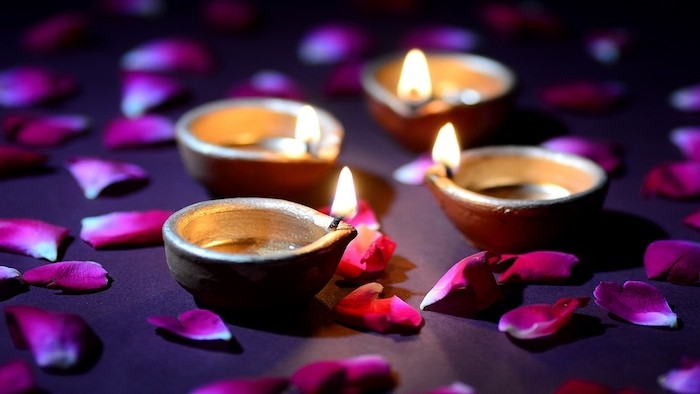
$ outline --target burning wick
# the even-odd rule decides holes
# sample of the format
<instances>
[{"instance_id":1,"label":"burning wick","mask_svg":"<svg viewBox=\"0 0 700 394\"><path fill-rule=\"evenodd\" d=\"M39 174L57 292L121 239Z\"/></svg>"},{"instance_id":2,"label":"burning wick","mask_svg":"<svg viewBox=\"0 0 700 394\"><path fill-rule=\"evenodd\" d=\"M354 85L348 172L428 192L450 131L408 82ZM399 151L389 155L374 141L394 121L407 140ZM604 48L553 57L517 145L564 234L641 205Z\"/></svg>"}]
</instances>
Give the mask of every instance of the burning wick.
<instances>
[{"instance_id":1,"label":"burning wick","mask_svg":"<svg viewBox=\"0 0 700 394\"><path fill-rule=\"evenodd\" d=\"M321 132L318 117L315 110L309 105L303 105L297 116L295 131L295 138L304 144L306 153L312 154L312 148L313 144L320 140Z\"/></svg>"},{"instance_id":2,"label":"burning wick","mask_svg":"<svg viewBox=\"0 0 700 394\"><path fill-rule=\"evenodd\" d=\"M357 212L357 202L355 189L352 174L349 168L346 165L341 171L338 180L335 196L331 208L330 213L334 218L328 228L330 230L335 230L343 219L346 217L353 217Z\"/></svg>"},{"instance_id":3,"label":"burning wick","mask_svg":"<svg viewBox=\"0 0 700 394\"><path fill-rule=\"evenodd\" d=\"M445 169L446 177L451 179L454 175L454 171L459 165L461 151L454 127L451 122L447 122L438 132L432 151L432 158L434 162L442 164Z\"/></svg>"},{"instance_id":4,"label":"burning wick","mask_svg":"<svg viewBox=\"0 0 700 394\"><path fill-rule=\"evenodd\" d=\"M402 100L412 107L415 108L425 104L432 99L432 85L427 60L424 53L418 49L411 49L407 54L404 60L397 88L397 96Z\"/></svg>"}]
</instances>

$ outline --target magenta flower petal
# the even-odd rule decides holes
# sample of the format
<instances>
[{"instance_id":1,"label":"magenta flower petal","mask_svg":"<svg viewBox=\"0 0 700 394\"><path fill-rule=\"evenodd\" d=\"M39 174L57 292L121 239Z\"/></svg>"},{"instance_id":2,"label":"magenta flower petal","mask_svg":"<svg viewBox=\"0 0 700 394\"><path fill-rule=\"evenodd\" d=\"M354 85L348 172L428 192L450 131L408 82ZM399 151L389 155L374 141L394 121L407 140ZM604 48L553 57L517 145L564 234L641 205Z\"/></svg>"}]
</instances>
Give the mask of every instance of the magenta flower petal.
<instances>
[{"instance_id":1,"label":"magenta flower petal","mask_svg":"<svg viewBox=\"0 0 700 394\"><path fill-rule=\"evenodd\" d=\"M696 285L700 283L700 244L692 241L676 240L660 240L652 242L648 245L643 258L644 262L645 271L648 278L653 279L665 280L671 283L689 285Z\"/></svg>"},{"instance_id":2,"label":"magenta flower petal","mask_svg":"<svg viewBox=\"0 0 700 394\"><path fill-rule=\"evenodd\" d=\"M482 251L466 257L455 264L444 274L426 295L420 305L420 309L434 309L454 314L461 314L472 315L487 308L495 302L502 298L502 294L491 271L490 265L500 260L500 256L491 252Z\"/></svg>"},{"instance_id":3,"label":"magenta flower petal","mask_svg":"<svg viewBox=\"0 0 700 394\"><path fill-rule=\"evenodd\" d=\"M586 380L574 378L575 379L569 379L560 386L555 389L554 394L643 394L643 392L634 388L626 388L619 390L614 390L608 387L598 383Z\"/></svg>"},{"instance_id":4,"label":"magenta flower petal","mask_svg":"<svg viewBox=\"0 0 700 394\"><path fill-rule=\"evenodd\" d=\"M243 31L252 27L257 21L259 12L250 2L242 0L207 0L203 5L203 18L208 25L221 32L232 33Z\"/></svg>"},{"instance_id":5,"label":"magenta flower petal","mask_svg":"<svg viewBox=\"0 0 700 394\"><path fill-rule=\"evenodd\" d=\"M176 318L168 316L155 316L147 318L148 323L179 337L194 340L222 340L227 341L232 338L231 333L225 324L219 316L213 312L203 309L193 309L182 313Z\"/></svg>"},{"instance_id":6,"label":"magenta flower petal","mask_svg":"<svg viewBox=\"0 0 700 394\"><path fill-rule=\"evenodd\" d=\"M88 21L85 15L80 12L66 12L52 16L33 25L28 28L22 33L21 40L21 44L27 51L43 53L55 52L77 46L86 40L88 33Z\"/></svg>"},{"instance_id":7,"label":"magenta flower petal","mask_svg":"<svg viewBox=\"0 0 700 394\"><path fill-rule=\"evenodd\" d=\"M44 168L44 167L49 157L45 155L21 148L9 146L4 146L0 145L0 179L34 171Z\"/></svg>"},{"instance_id":8,"label":"magenta flower petal","mask_svg":"<svg viewBox=\"0 0 700 394\"><path fill-rule=\"evenodd\" d=\"M261 378L240 378L221 380L197 387L188 394L280 394L284 393L289 385L289 379L282 377L263 377Z\"/></svg>"},{"instance_id":9,"label":"magenta flower petal","mask_svg":"<svg viewBox=\"0 0 700 394\"><path fill-rule=\"evenodd\" d=\"M553 108L574 112L589 114L596 114L607 113L619 107L628 94L625 86L619 82L613 81L578 80L576 81L554 84L542 88L539 92L540 99L547 105Z\"/></svg>"},{"instance_id":10,"label":"magenta flower petal","mask_svg":"<svg viewBox=\"0 0 700 394\"><path fill-rule=\"evenodd\" d=\"M64 98L75 92L77 85L73 77L50 70L42 67L34 66L18 66L0 72L0 105L13 108L24 107L28 107Z\"/></svg>"},{"instance_id":11,"label":"magenta flower petal","mask_svg":"<svg viewBox=\"0 0 700 394\"><path fill-rule=\"evenodd\" d=\"M633 42L632 34L627 29L621 28L609 28L605 29L598 29L587 32L584 38L586 49L591 56L598 61L605 64L612 64L618 62L623 55L628 52Z\"/></svg>"},{"instance_id":12,"label":"magenta flower petal","mask_svg":"<svg viewBox=\"0 0 700 394\"><path fill-rule=\"evenodd\" d=\"M622 285L612 282L601 281L594 291L595 303L615 315L633 324L649 326L660 326L677 327L677 315L672 312L666 300L656 287L641 281L627 281Z\"/></svg>"},{"instance_id":13,"label":"magenta flower petal","mask_svg":"<svg viewBox=\"0 0 700 394\"><path fill-rule=\"evenodd\" d=\"M364 63L358 60L352 60L335 65L327 76L323 86L323 90L326 95L331 97L352 96L360 95L363 91L361 81L361 74Z\"/></svg>"},{"instance_id":14,"label":"magenta flower petal","mask_svg":"<svg viewBox=\"0 0 700 394\"><path fill-rule=\"evenodd\" d=\"M4 311L12 339L16 348L30 350L38 367L68 371L87 366L95 360L101 345L98 337L82 318L75 314L50 311L31 306L7 306Z\"/></svg>"},{"instance_id":15,"label":"magenta flower petal","mask_svg":"<svg viewBox=\"0 0 700 394\"><path fill-rule=\"evenodd\" d=\"M579 136L570 135L551 138L540 145L543 147L562 152L576 154L587 158L597 163L609 174L614 173L620 169L622 165L621 146L617 143L605 140Z\"/></svg>"},{"instance_id":16,"label":"magenta flower petal","mask_svg":"<svg viewBox=\"0 0 700 394\"><path fill-rule=\"evenodd\" d=\"M128 72L123 75L122 87L121 111L127 117L138 117L147 113L184 97L188 94L187 89L180 83L169 77L138 72Z\"/></svg>"},{"instance_id":17,"label":"magenta flower petal","mask_svg":"<svg viewBox=\"0 0 700 394\"><path fill-rule=\"evenodd\" d=\"M373 277L384 271L396 248L396 243L387 236L378 231L370 229L364 223L356 227L358 234L348 245L342 257L335 274L347 279L368 278Z\"/></svg>"},{"instance_id":18,"label":"magenta flower petal","mask_svg":"<svg viewBox=\"0 0 700 394\"><path fill-rule=\"evenodd\" d=\"M174 141L174 124L169 118L162 116L150 114L134 118L117 118L112 120L106 125L102 139L103 145L108 149L112 150L143 147L169 143Z\"/></svg>"},{"instance_id":19,"label":"magenta flower petal","mask_svg":"<svg viewBox=\"0 0 700 394\"><path fill-rule=\"evenodd\" d=\"M664 163L656 166L647 172L643 181L641 191L642 195L646 197L658 196L678 200L693 198L700 196L700 161L686 161L680 162Z\"/></svg>"},{"instance_id":20,"label":"magenta flower petal","mask_svg":"<svg viewBox=\"0 0 700 394\"><path fill-rule=\"evenodd\" d=\"M700 111L700 84L692 84L694 85L685 86L675 90L670 94L669 99L670 105L677 110L685 112L696 112Z\"/></svg>"},{"instance_id":21,"label":"magenta flower petal","mask_svg":"<svg viewBox=\"0 0 700 394\"><path fill-rule=\"evenodd\" d=\"M383 356L376 354L366 354L343 359L331 360L324 360L310 363L303 366L293 373L290 379L293 387L301 394L346 393L357 393L384 392L393 388L396 383L393 377L390 363Z\"/></svg>"},{"instance_id":22,"label":"magenta flower petal","mask_svg":"<svg viewBox=\"0 0 700 394\"><path fill-rule=\"evenodd\" d=\"M369 53L372 49L374 45L373 41L369 34L362 28L356 25L348 23L328 23L316 27L307 32L302 38L298 48L298 56L303 63L312 65L325 64L333 64L345 61L358 59Z\"/></svg>"},{"instance_id":23,"label":"magenta flower petal","mask_svg":"<svg viewBox=\"0 0 700 394\"><path fill-rule=\"evenodd\" d=\"M0 365L0 394L15 394L32 393L38 391L30 366L22 360L13 360Z\"/></svg>"},{"instance_id":24,"label":"magenta flower petal","mask_svg":"<svg viewBox=\"0 0 700 394\"><path fill-rule=\"evenodd\" d=\"M0 250L53 261L57 260L58 250L67 237L69 230L64 227L33 219L18 218L20 219L0 219Z\"/></svg>"},{"instance_id":25,"label":"magenta flower petal","mask_svg":"<svg viewBox=\"0 0 700 394\"><path fill-rule=\"evenodd\" d=\"M56 146L66 141L71 138L86 132L89 126L90 122L87 117L79 115L37 116L15 114L7 116L3 121L2 126L5 134L12 140L27 146L42 147L51 147Z\"/></svg>"},{"instance_id":26,"label":"magenta flower petal","mask_svg":"<svg viewBox=\"0 0 700 394\"><path fill-rule=\"evenodd\" d=\"M683 218L683 224L692 228L700 231L700 210L696 211L695 211L688 215Z\"/></svg>"},{"instance_id":27,"label":"magenta flower petal","mask_svg":"<svg viewBox=\"0 0 700 394\"><path fill-rule=\"evenodd\" d=\"M144 17L153 17L162 14L165 9L165 0L100 0L101 9L105 12L112 15Z\"/></svg>"},{"instance_id":28,"label":"magenta flower petal","mask_svg":"<svg viewBox=\"0 0 700 394\"><path fill-rule=\"evenodd\" d=\"M0 266L0 284L5 281L20 279L21 275L19 271L17 269L5 266Z\"/></svg>"},{"instance_id":29,"label":"magenta flower petal","mask_svg":"<svg viewBox=\"0 0 700 394\"><path fill-rule=\"evenodd\" d=\"M153 40L145 43L125 53L121 59L121 66L123 70L153 72L181 72L204 73L210 72L214 65L214 58L209 48L197 40L179 37L172 37Z\"/></svg>"},{"instance_id":30,"label":"magenta flower petal","mask_svg":"<svg viewBox=\"0 0 700 394\"><path fill-rule=\"evenodd\" d=\"M555 333L569 321L577 308L586 306L588 302L588 298L561 298L554 305L542 304L524 305L505 313L499 321L498 328L501 332L505 332L515 338L522 339L533 339L551 335Z\"/></svg>"},{"instance_id":31,"label":"magenta flower petal","mask_svg":"<svg viewBox=\"0 0 700 394\"><path fill-rule=\"evenodd\" d=\"M80 237L96 249L102 249L110 247L133 246L153 245L162 244L162 225L173 212L168 210L150 210L148 211L134 211L114 212L100 216L86 217L81 220L81 227Z\"/></svg>"},{"instance_id":32,"label":"magenta flower petal","mask_svg":"<svg viewBox=\"0 0 700 394\"><path fill-rule=\"evenodd\" d=\"M68 292L87 292L101 290L107 287L109 283L109 279L107 271L99 263L92 261L63 261L35 267L26 271L22 276L23 281L29 285L61 290Z\"/></svg>"},{"instance_id":33,"label":"magenta flower petal","mask_svg":"<svg viewBox=\"0 0 700 394\"><path fill-rule=\"evenodd\" d=\"M510 256L502 256L503 260L514 258L512 265L497 279L501 283L560 283L564 282L571 277L571 272L574 267L580 263L578 257L572 254L554 251L536 251L532 252Z\"/></svg>"},{"instance_id":34,"label":"magenta flower petal","mask_svg":"<svg viewBox=\"0 0 700 394\"><path fill-rule=\"evenodd\" d=\"M270 97L285 98L295 100L303 100L306 96L301 87L297 82L285 74L274 70L264 70L256 73L248 80L235 84L227 93L227 97Z\"/></svg>"},{"instance_id":35,"label":"magenta flower petal","mask_svg":"<svg viewBox=\"0 0 700 394\"><path fill-rule=\"evenodd\" d=\"M407 50L418 48L427 51L433 50L456 51L462 51L466 52L475 50L478 47L480 39L478 35L474 32L460 27L444 25L427 25L413 28L406 32L400 40L400 47Z\"/></svg>"},{"instance_id":36,"label":"magenta flower petal","mask_svg":"<svg viewBox=\"0 0 700 394\"><path fill-rule=\"evenodd\" d=\"M148 179L148 175L145 170L135 164L114 160L109 160L93 157L72 157L67 160L66 166L83 190L85 197L89 199L95 199L107 188L116 184L129 183L142 183Z\"/></svg>"},{"instance_id":37,"label":"magenta flower petal","mask_svg":"<svg viewBox=\"0 0 700 394\"><path fill-rule=\"evenodd\" d=\"M357 204L358 205L357 212L352 218L343 218L344 221L354 227L359 227L361 224L372 230L379 230L380 226L375 213L370 205L366 200L358 199ZM330 215L331 205L325 206L318 209L321 212Z\"/></svg>"},{"instance_id":38,"label":"magenta flower petal","mask_svg":"<svg viewBox=\"0 0 700 394\"><path fill-rule=\"evenodd\" d=\"M420 330L423 320L419 312L396 296L380 299L379 297L383 290L383 286L376 282L371 282L361 286L340 300L334 308L336 319L341 323L381 333L414 333Z\"/></svg>"},{"instance_id":39,"label":"magenta flower petal","mask_svg":"<svg viewBox=\"0 0 700 394\"><path fill-rule=\"evenodd\" d=\"M700 393L700 359L686 356L682 358L680 367L672 369L659 377L658 382L661 387L674 393L695 394Z\"/></svg>"},{"instance_id":40,"label":"magenta flower petal","mask_svg":"<svg viewBox=\"0 0 700 394\"><path fill-rule=\"evenodd\" d=\"M513 4L500 2L498 3L490 3L483 7L481 14L482 20L494 30L502 34L510 36L522 36L526 35L541 36L555 36L560 35L563 31L563 25L559 18L541 4L537 2L519 2Z\"/></svg>"},{"instance_id":41,"label":"magenta flower petal","mask_svg":"<svg viewBox=\"0 0 700 394\"><path fill-rule=\"evenodd\" d=\"M682 152L686 159L694 161L700 161L700 127L678 127L680 128L673 129L670 134L670 141Z\"/></svg>"},{"instance_id":42,"label":"magenta flower petal","mask_svg":"<svg viewBox=\"0 0 700 394\"><path fill-rule=\"evenodd\" d=\"M425 153L420 155L414 160L397 168L393 173L393 178L397 181L405 184L414 185L420 185L424 183L425 173L429 167L431 167L435 163L432 158L430 153Z\"/></svg>"},{"instance_id":43,"label":"magenta flower petal","mask_svg":"<svg viewBox=\"0 0 700 394\"><path fill-rule=\"evenodd\" d=\"M476 390L472 387L461 382L457 381L447 386L443 386L432 389L428 391L422 392L422 394L477 394Z\"/></svg>"}]
</instances>

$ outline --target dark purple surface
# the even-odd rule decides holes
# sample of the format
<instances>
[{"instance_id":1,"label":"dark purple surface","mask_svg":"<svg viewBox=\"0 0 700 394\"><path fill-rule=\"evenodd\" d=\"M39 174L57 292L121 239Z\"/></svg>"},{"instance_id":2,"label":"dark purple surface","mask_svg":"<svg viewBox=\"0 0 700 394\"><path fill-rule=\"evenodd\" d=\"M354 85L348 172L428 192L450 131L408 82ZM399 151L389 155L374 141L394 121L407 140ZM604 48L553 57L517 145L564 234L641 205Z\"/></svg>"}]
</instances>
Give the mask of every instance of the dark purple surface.
<instances>
[{"instance_id":1,"label":"dark purple surface","mask_svg":"<svg viewBox=\"0 0 700 394\"><path fill-rule=\"evenodd\" d=\"M625 153L625 172L613 178L603 218L595 230L584 231L575 241L585 267L571 284L557 286L531 285L508 293L512 304L552 303L561 297L591 296L597 283L604 281L645 280L641 254L651 240L665 238L700 240L698 232L682 225L681 218L699 208L697 202L641 198L639 191L644 174L655 164L682 158L667 137L672 128L700 123L699 115L677 112L667 102L670 91L698 81L697 37L700 32L692 11L668 2L641 4L595 1L552 2L553 10L561 14L571 31L564 39L506 38L494 34L477 18L477 3L438 1L414 16L371 16L353 11L346 2L261 2L262 22L256 31L225 36L207 28L198 17L196 3L172 2L163 17L148 20L94 16L94 39L87 48L51 55L32 55L19 49L18 31L32 23L80 2L3 2L0 12L0 70L22 64L40 64L76 75L81 85L80 93L59 105L34 109L42 113L78 113L90 116L94 123L89 134L56 148L40 150L50 155L51 172L0 181L0 217L29 217L69 227L73 238L59 257L63 260L93 260L101 263L115 280L108 290L93 294L63 295L38 287L0 302L0 306L31 305L80 314L101 338L104 349L98 362L89 370L68 376L41 371L32 362L30 352L13 348L3 316L0 320L0 364L17 358L31 361L39 387L53 393L184 393L219 378L289 375L308 362L377 352L389 359L399 378L395 393L412 393L462 380L481 393L549 393L570 377L591 380L616 388L635 387L649 393L662 392L656 377L679 365L682 355L700 357L699 288L653 281L683 322L677 331L637 326L615 320L594 303L579 310L571 325L553 339L529 343L514 342L496 329L497 315L476 320L422 311L426 323L419 335L401 337L360 332L334 323L327 307L350 289L333 282L307 310L278 320L226 317L237 343L227 347L185 343L158 335L146 321L147 316L178 314L197 305L169 274L162 247L96 251L78 237L81 218L120 210L177 209L211 197L185 173L174 146L114 152L101 146L101 132L109 120L119 116L120 86L117 61L124 52L149 39L177 35L204 39L215 50L220 67L211 75L178 75L193 91L190 100L160 112L174 119L195 105L225 97L228 87L262 69L277 69L300 81L309 93L309 101L334 113L345 126L346 136L339 162L354 169L358 193L376 208L384 232L399 244L387 276L380 279L388 295L397 294L416 308L425 294L450 266L475 250L463 241L424 187L400 185L390 177L393 170L416 156L400 147L371 119L360 97L335 99L322 95L322 84L331 67L302 65L296 57L296 46L305 31L321 22L355 20L377 35L380 53L397 50L399 37L409 27L426 22L454 24L478 31L484 40L477 52L511 65L522 81L517 114L500 141L533 144L558 131L620 141ZM585 77L618 80L628 85L633 96L624 108L603 117L569 114L544 107L537 99L536 90L544 85ZM64 159L81 153L134 162L150 172L152 181L145 187L122 196L87 200L64 166ZM632 53L616 65L600 65L585 52L582 33L589 27L623 26L633 28L640 38ZM45 262L2 252L0 263L24 271ZM319 201L331 200L331 190Z\"/></svg>"}]
</instances>

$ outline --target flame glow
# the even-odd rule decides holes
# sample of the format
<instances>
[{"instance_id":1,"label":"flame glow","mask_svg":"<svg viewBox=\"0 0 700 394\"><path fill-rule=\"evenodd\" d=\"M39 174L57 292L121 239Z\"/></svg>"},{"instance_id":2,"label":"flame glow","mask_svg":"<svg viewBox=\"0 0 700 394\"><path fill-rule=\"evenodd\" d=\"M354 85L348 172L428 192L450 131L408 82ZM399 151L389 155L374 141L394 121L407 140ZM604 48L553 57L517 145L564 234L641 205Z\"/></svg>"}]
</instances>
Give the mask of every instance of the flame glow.
<instances>
[{"instance_id":1,"label":"flame glow","mask_svg":"<svg viewBox=\"0 0 700 394\"><path fill-rule=\"evenodd\" d=\"M297 116L295 131L295 138L307 144L313 143L319 140L321 136L319 120L315 110L309 105L304 105L300 110Z\"/></svg>"},{"instance_id":2,"label":"flame glow","mask_svg":"<svg viewBox=\"0 0 700 394\"><path fill-rule=\"evenodd\" d=\"M333 217L351 218L357 214L357 199L352 174L349 168L346 165L341 171L339 177L335 195L330 212Z\"/></svg>"},{"instance_id":3,"label":"flame glow","mask_svg":"<svg viewBox=\"0 0 700 394\"><path fill-rule=\"evenodd\" d=\"M438 132L432 151L432 158L436 163L440 163L454 171L459 166L460 160L461 149L459 145L454 127L449 121Z\"/></svg>"},{"instance_id":4,"label":"flame glow","mask_svg":"<svg viewBox=\"0 0 700 394\"><path fill-rule=\"evenodd\" d=\"M432 94L432 85L427 60L423 52L418 49L411 49L405 57L397 88L397 95L400 99L415 102L419 102L424 101L430 98Z\"/></svg>"}]
</instances>

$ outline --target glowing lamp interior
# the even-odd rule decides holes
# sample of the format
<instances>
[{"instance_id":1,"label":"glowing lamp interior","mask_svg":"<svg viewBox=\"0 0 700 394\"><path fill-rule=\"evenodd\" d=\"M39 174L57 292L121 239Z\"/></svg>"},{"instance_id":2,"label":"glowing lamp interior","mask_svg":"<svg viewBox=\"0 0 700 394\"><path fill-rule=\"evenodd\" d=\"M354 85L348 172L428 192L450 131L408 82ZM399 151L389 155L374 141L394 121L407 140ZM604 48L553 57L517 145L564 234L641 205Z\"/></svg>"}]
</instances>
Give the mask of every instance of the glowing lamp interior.
<instances>
[{"instance_id":1,"label":"glowing lamp interior","mask_svg":"<svg viewBox=\"0 0 700 394\"><path fill-rule=\"evenodd\" d=\"M412 102L421 102L429 99L432 94L432 87L430 74L426 57L422 51L418 49L411 49L405 57L397 88L397 95L400 99Z\"/></svg>"},{"instance_id":2,"label":"glowing lamp interior","mask_svg":"<svg viewBox=\"0 0 700 394\"><path fill-rule=\"evenodd\" d=\"M457 139L454 126L448 122L438 132L432 151L432 157L434 162L442 164L452 170L456 170L460 163L461 148Z\"/></svg>"},{"instance_id":3,"label":"glowing lamp interior","mask_svg":"<svg viewBox=\"0 0 700 394\"><path fill-rule=\"evenodd\" d=\"M357 199L352 174L349 168L346 165L341 171L339 177L335 195L330 212L332 216L345 218L349 219L355 216L357 212Z\"/></svg>"},{"instance_id":4,"label":"glowing lamp interior","mask_svg":"<svg viewBox=\"0 0 700 394\"><path fill-rule=\"evenodd\" d=\"M295 138L307 144L310 144L320 140L321 134L318 117L315 110L310 105L303 105L297 116L295 131Z\"/></svg>"}]
</instances>

